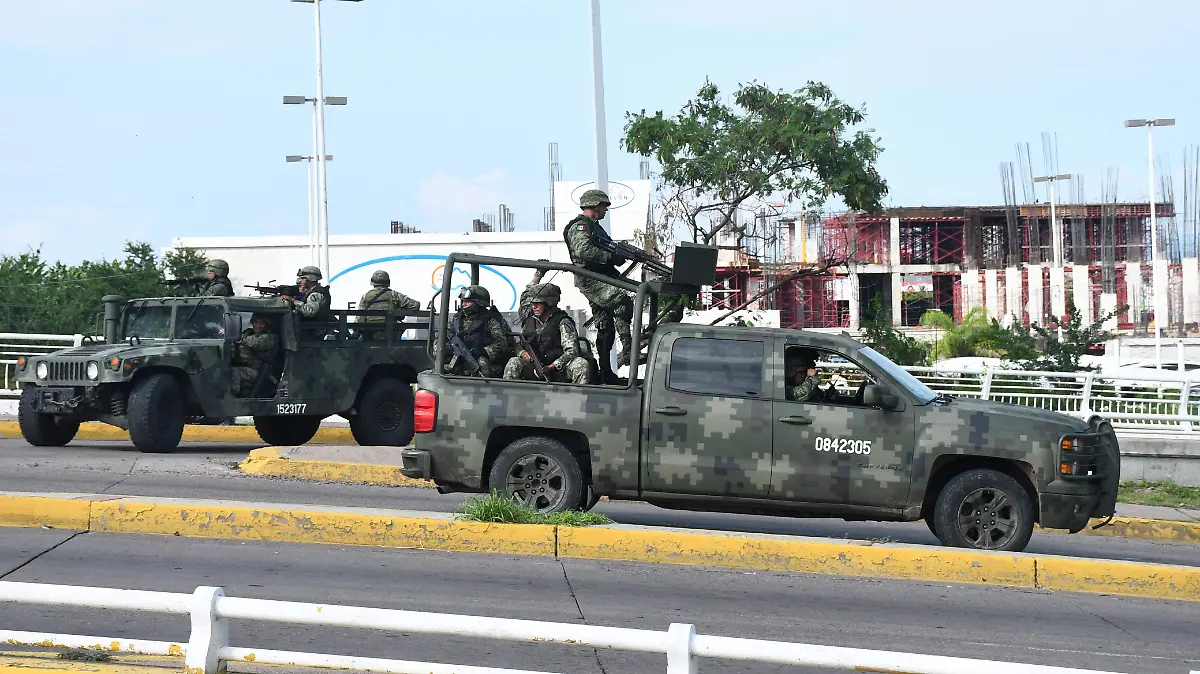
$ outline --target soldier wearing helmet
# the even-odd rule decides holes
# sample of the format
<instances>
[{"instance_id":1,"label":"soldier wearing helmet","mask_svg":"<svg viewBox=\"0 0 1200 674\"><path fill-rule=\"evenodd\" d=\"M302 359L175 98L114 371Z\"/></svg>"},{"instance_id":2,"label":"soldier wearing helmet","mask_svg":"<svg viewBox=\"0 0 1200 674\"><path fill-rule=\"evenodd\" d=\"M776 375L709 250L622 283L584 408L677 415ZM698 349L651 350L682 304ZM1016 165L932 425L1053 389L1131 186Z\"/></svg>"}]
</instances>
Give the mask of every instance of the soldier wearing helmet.
<instances>
[{"instance_id":1,"label":"soldier wearing helmet","mask_svg":"<svg viewBox=\"0 0 1200 674\"><path fill-rule=\"evenodd\" d=\"M229 269L228 263L221 259L212 259L207 261L206 270L208 281L198 289L198 296L220 296L229 297L234 295L232 284L228 277Z\"/></svg>"},{"instance_id":2,"label":"soldier wearing helmet","mask_svg":"<svg viewBox=\"0 0 1200 674\"><path fill-rule=\"evenodd\" d=\"M600 368L606 384L616 380L609 364L609 356L615 337L620 337L621 347L617 362L619 367L630 363L631 338L630 323L633 312L632 299L628 293L610 284L576 275L575 285L590 303L598 331L597 345L600 357ZM626 260L608 252L599 244L610 239L608 234L599 224L610 205L609 195L598 189L584 191L580 201L581 213L567 224L563 233L573 264L593 272L616 278L620 275L616 268Z\"/></svg>"},{"instance_id":3,"label":"soldier wearing helmet","mask_svg":"<svg viewBox=\"0 0 1200 674\"><path fill-rule=\"evenodd\" d=\"M459 307L450 324L449 337L461 339L470 353L479 363L481 375L485 377L499 377L502 373L502 368L511 354L510 341L511 334L504 322L503 318L491 303L490 294L487 289L479 285L469 285L459 292ZM450 367L447 371L451 374L473 374L464 359L454 357L451 349L447 349Z\"/></svg>"},{"instance_id":4,"label":"soldier wearing helmet","mask_svg":"<svg viewBox=\"0 0 1200 674\"><path fill-rule=\"evenodd\" d=\"M785 394L787 399L802 402L821 402L824 396L820 386L821 381L815 368L816 360L816 354L811 350L807 349L789 348L785 355Z\"/></svg>"},{"instance_id":5,"label":"soldier wearing helmet","mask_svg":"<svg viewBox=\"0 0 1200 674\"><path fill-rule=\"evenodd\" d=\"M331 305L331 298L328 287L318 284L323 277L319 267L309 265L301 268L297 271L297 286L300 293L295 297L281 295L281 299L292 304L292 310L302 318L313 319L322 319L328 316Z\"/></svg>"},{"instance_id":6,"label":"soldier wearing helmet","mask_svg":"<svg viewBox=\"0 0 1200 674\"><path fill-rule=\"evenodd\" d=\"M518 355L509 359L504 371L504 379L536 379L536 373L530 349L534 352L548 381L588 384L591 371L589 362L578 355L578 334L574 322L558 305L561 294L560 288L553 283L535 284L529 291L531 314L524 322L522 327L523 347Z\"/></svg>"},{"instance_id":7,"label":"soldier wearing helmet","mask_svg":"<svg viewBox=\"0 0 1200 674\"><path fill-rule=\"evenodd\" d=\"M397 291L390 289L390 277L387 271L379 269L372 273L370 280L373 288L362 295L358 306L360 310L384 311L393 310L421 310L420 302ZM373 323L377 324L385 322L385 316L362 316L358 317L358 323Z\"/></svg>"},{"instance_id":8,"label":"soldier wearing helmet","mask_svg":"<svg viewBox=\"0 0 1200 674\"><path fill-rule=\"evenodd\" d=\"M251 327L244 330L236 344L233 372L233 391L236 396L245 396L253 394L253 388L263 367L267 365L273 352L278 344L278 338L272 331L268 316L260 313L254 313L251 318Z\"/></svg>"}]
</instances>

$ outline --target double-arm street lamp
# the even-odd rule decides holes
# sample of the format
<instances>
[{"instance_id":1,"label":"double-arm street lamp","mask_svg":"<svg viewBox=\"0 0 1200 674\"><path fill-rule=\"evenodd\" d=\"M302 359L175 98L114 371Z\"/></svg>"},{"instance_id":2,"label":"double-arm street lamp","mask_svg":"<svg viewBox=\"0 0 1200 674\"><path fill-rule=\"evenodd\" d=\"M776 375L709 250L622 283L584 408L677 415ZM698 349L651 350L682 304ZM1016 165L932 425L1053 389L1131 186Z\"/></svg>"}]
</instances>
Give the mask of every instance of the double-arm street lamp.
<instances>
[{"instance_id":1,"label":"double-arm street lamp","mask_svg":"<svg viewBox=\"0 0 1200 674\"><path fill-rule=\"evenodd\" d=\"M1159 370L1162 366L1161 335L1164 325L1168 320L1168 311L1164 309L1162 299L1166 292L1167 282L1167 271L1160 255L1156 218L1156 206L1152 130L1153 126L1172 126L1176 123L1172 117L1161 119L1134 119L1123 122L1126 127L1146 127L1148 135L1149 171L1149 189L1153 283L1156 363Z\"/></svg>"}]
</instances>

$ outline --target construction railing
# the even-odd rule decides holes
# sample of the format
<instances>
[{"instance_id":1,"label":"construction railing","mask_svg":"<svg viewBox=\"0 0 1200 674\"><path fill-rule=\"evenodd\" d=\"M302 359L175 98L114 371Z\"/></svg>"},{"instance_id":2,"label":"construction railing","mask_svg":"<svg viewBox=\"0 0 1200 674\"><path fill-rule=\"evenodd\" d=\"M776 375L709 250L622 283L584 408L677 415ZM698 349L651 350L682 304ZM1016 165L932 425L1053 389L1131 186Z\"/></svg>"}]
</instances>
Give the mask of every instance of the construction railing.
<instances>
[{"instance_id":1,"label":"construction railing","mask_svg":"<svg viewBox=\"0 0 1200 674\"><path fill-rule=\"evenodd\" d=\"M553 644L665 655L666 674L696 674L702 658L826 668L847 671L904 672L911 674L1114 674L1118 673L939 656L697 634L693 625L676 623L662 631L308 603L227 597L220 587L200 587L188 594L26 583L0 582L0 601L189 615L192 630L186 644L119 638L0 630L0 643L125 652L163 656L183 656L188 674L217 674L229 661L403 674L429 673L438 674L546 674L535 670L518 670L228 646L233 619L477 638L527 643Z\"/></svg>"},{"instance_id":2,"label":"construction railing","mask_svg":"<svg viewBox=\"0 0 1200 674\"><path fill-rule=\"evenodd\" d=\"M3 377L0 381L0 396L8 396L19 395L19 390L15 383L16 362L19 357L43 354L80 345L84 337L80 334L70 335L15 333L0 333L0 365L3 369Z\"/></svg>"}]
</instances>

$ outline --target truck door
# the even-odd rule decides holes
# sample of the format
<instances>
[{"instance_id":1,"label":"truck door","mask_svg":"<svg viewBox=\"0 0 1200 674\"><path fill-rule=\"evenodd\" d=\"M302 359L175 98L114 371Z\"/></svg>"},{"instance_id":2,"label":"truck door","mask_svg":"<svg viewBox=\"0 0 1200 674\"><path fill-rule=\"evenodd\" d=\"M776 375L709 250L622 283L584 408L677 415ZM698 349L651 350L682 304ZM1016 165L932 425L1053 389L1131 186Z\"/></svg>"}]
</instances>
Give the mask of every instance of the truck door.
<instances>
[{"instance_id":1,"label":"truck door","mask_svg":"<svg viewBox=\"0 0 1200 674\"><path fill-rule=\"evenodd\" d=\"M726 339L668 334L659 342L647 388L646 432L642 457L643 491L667 494L762 498L768 494L771 470L771 401L764 395L765 363L772 339L752 337Z\"/></svg>"},{"instance_id":2,"label":"truck door","mask_svg":"<svg viewBox=\"0 0 1200 674\"><path fill-rule=\"evenodd\" d=\"M842 354L780 338L774 355L777 365L774 371L786 374L786 358L789 351L800 360L813 359L821 384L819 400L793 400L790 389L804 380L804 373L796 380L773 383L774 468L769 498L811 503L825 503L899 508L906 504L909 489L914 433L914 413L910 404L899 410L884 410L863 404L863 393L866 383L878 383L870 372Z\"/></svg>"}]
</instances>

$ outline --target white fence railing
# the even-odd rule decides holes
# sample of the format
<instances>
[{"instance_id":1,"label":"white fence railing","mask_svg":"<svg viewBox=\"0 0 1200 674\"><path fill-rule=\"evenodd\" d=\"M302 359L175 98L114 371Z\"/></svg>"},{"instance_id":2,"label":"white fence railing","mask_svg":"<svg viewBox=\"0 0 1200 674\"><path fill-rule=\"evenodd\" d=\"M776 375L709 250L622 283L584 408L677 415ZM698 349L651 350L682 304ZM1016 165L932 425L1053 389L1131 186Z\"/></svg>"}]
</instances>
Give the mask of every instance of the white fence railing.
<instances>
[{"instance_id":1,"label":"white fence railing","mask_svg":"<svg viewBox=\"0 0 1200 674\"><path fill-rule=\"evenodd\" d=\"M48 353L62 349L80 345L83 337L81 334L69 335L25 333L0 333L0 365L4 371L0 380L0 394L19 394L15 381L16 363L18 358Z\"/></svg>"},{"instance_id":2,"label":"white fence railing","mask_svg":"<svg viewBox=\"0 0 1200 674\"><path fill-rule=\"evenodd\" d=\"M849 671L900 672L919 674L1118 674L1109 672L970 659L696 634L694 625L675 623L663 631L307 603L227 597L220 587L200 587L188 594L26 583L0 582L0 602L82 607L190 615L191 631L187 644L98 637L0 630L0 643L19 645L51 645L67 648L100 648L152 655L183 655L189 674L214 674L224 670L227 661L407 674L539 674L543 672L249 648L229 646L231 620L251 620L345 628L359 628L532 643L545 643L666 655L666 674L696 674L702 658L826 668Z\"/></svg>"}]
</instances>

